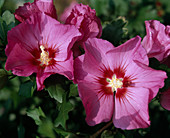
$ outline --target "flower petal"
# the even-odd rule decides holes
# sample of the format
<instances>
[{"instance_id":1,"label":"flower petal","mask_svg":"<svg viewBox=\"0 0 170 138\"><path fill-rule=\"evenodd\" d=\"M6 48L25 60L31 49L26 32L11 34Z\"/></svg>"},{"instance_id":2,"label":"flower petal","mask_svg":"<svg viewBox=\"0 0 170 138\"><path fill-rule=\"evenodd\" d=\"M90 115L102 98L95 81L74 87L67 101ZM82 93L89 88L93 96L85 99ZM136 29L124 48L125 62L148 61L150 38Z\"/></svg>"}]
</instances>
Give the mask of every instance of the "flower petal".
<instances>
[{"instance_id":1,"label":"flower petal","mask_svg":"<svg viewBox=\"0 0 170 138\"><path fill-rule=\"evenodd\" d=\"M122 68L126 68L126 66L134 60L136 60L144 64L148 65L149 63L146 51L145 50L142 46L141 43L141 39L138 35L137 37L131 39L126 42L118 47L115 47L117 48L111 50L106 53L108 62L109 62L111 68L113 69L121 67Z\"/></svg>"},{"instance_id":2,"label":"flower petal","mask_svg":"<svg viewBox=\"0 0 170 138\"><path fill-rule=\"evenodd\" d=\"M68 79L73 80L73 58L72 53L70 53L68 58L64 61L58 61L60 62L55 61L54 65L50 66L48 66L44 69L44 73L49 73L54 74L56 73L66 76ZM56 58L53 59L56 60Z\"/></svg>"},{"instance_id":3,"label":"flower petal","mask_svg":"<svg viewBox=\"0 0 170 138\"><path fill-rule=\"evenodd\" d=\"M44 83L44 80L52 74L52 73L44 73L43 70L39 70L39 72L37 74L36 78L37 86L37 90L40 91L45 87L43 83ZM54 74L55 73L53 73L53 74Z\"/></svg>"},{"instance_id":4,"label":"flower petal","mask_svg":"<svg viewBox=\"0 0 170 138\"><path fill-rule=\"evenodd\" d=\"M161 106L167 110L170 110L170 88L166 91L161 93L160 98L160 102Z\"/></svg>"},{"instance_id":5,"label":"flower petal","mask_svg":"<svg viewBox=\"0 0 170 138\"><path fill-rule=\"evenodd\" d=\"M84 48L85 50L85 56L84 60L83 67L87 72L92 74L97 73L101 74L101 73L100 69L108 66L108 64L105 53L110 50L114 49L115 47L109 42L105 40L94 38L89 38L86 42L86 44Z\"/></svg>"},{"instance_id":6,"label":"flower petal","mask_svg":"<svg viewBox=\"0 0 170 138\"><path fill-rule=\"evenodd\" d=\"M39 45L40 41L44 41L45 44L46 40L47 39L43 40L44 36L48 35L50 31L54 28L55 24L59 24L59 22L52 18L42 13L36 13L38 14L34 14L34 16L30 16L26 21L13 28L12 30L8 32L8 38L7 36L8 42L8 44L5 50L7 57L12 50L15 44L17 43L21 44L20 43L30 52L36 49L39 50Z\"/></svg>"},{"instance_id":7,"label":"flower petal","mask_svg":"<svg viewBox=\"0 0 170 138\"><path fill-rule=\"evenodd\" d=\"M21 5L18 9L17 8L14 14L16 19L20 21L21 22L22 22L28 18L32 15L39 12L43 12L52 17L56 19L57 19L57 16L55 6L53 4L53 0L36 0L32 3L28 2L29 3L25 3L22 7Z\"/></svg>"},{"instance_id":8,"label":"flower petal","mask_svg":"<svg viewBox=\"0 0 170 138\"><path fill-rule=\"evenodd\" d=\"M111 120L113 113L114 108L114 104L113 95L103 95L99 93L98 92L98 84L96 84L92 82L79 82L78 85L79 95L82 100L84 107L86 111L86 123L87 121L88 125L93 126L102 122L106 122Z\"/></svg>"},{"instance_id":9,"label":"flower petal","mask_svg":"<svg viewBox=\"0 0 170 138\"><path fill-rule=\"evenodd\" d=\"M148 106L149 90L144 88L140 88L130 87L126 89L128 90L127 91L123 97L119 97L115 96L115 109L113 117L113 122L115 126L115 127L123 129L130 129L145 128L149 126L150 124L148 112Z\"/></svg>"},{"instance_id":10,"label":"flower petal","mask_svg":"<svg viewBox=\"0 0 170 138\"><path fill-rule=\"evenodd\" d=\"M158 21L156 20L148 20L150 21L145 21L146 30L147 34L144 38L142 42L143 47L146 49L147 53L149 58L154 57L161 61L165 58L170 54L170 26L165 26Z\"/></svg>"},{"instance_id":11,"label":"flower petal","mask_svg":"<svg viewBox=\"0 0 170 138\"><path fill-rule=\"evenodd\" d=\"M132 76L133 81L131 82L133 83L135 87L141 87L148 88L150 91L149 101L151 101L157 94L159 90L160 87L161 89L164 85L164 79L165 79L167 78L166 73L166 72L159 70L155 70L145 65L140 63L137 61L133 62L131 62L131 64L127 67L130 68L126 71L126 75L128 76Z\"/></svg>"},{"instance_id":12,"label":"flower petal","mask_svg":"<svg viewBox=\"0 0 170 138\"><path fill-rule=\"evenodd\" d=\"M37 66L33 64L34 58L31 53L30 53L23 47L17 44L16 44L14 48L13 47L13 51L9 54L11 55L7 58L6 64L5 66L6 70L12 70L13 74L20 76L28 76L35 72L38 72L38 68Z\"/></svg>"}]
</instances>

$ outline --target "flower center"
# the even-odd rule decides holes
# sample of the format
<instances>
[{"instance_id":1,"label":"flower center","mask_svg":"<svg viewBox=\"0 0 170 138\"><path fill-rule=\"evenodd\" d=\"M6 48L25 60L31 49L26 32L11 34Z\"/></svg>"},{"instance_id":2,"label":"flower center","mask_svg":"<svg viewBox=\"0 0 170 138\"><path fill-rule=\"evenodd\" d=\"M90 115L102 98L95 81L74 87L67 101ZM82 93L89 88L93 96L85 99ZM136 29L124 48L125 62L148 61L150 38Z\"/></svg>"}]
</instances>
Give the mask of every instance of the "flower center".
<instances>
[{"instance_id":1,"label":"flower center","mask_svg":"<svg viewBox=\"0 0 170 138\"><path fill-rule=\"evenodd\" d=\"M113 93L115 91L117 91L117 88L122 88L123 84L122 80L123 82L123 78L117 78L115 74L114 74L112 78L112 79L107 78L106 81L110 84L106 85L109 87L113 87L112 88Z\"/></svg>"},{"instance_id":2,"label":"flower center","mask_svg":"<svg viewBox=\"0 0 170 138\"><path fill-rule=\"evenodd\" d=\"M41 45L40 48L41 49L40 60L43 66L44 64L47 65L48 65L50 60L51 60L49 57L49 53L44 50L45 49L43 45Z\"/></svg>"}]
</instances>

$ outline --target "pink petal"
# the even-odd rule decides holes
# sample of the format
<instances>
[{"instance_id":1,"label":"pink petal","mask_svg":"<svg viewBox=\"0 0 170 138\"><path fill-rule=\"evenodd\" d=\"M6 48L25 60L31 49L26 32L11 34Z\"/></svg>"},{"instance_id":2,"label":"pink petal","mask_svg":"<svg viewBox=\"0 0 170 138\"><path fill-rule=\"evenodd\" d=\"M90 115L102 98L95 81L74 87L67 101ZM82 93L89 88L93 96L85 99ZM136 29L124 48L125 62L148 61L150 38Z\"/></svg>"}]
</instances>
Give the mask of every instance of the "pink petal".
<instances>
[{"instance_id":1,"label":"pink petal","mask_svg":"<svg viewBox=\"0 0 170 138\"><path fill-rule=\"evenodd\" d=\"M89 38L96 37L100 37L102 32L102 27L100 21L100 20L96 15L96 14L95 10L91 9L88 5L78 4L73 7L75 8L73 8L71 13L66 20L65 24L70 24L74 25L79 29L83 36L83 37L80 41L84 42L85 41Z\"/></svg>"},{"instance_id":2,"label":"pink petal","mask_svg":"<svg viewBox=\"0 0 170 138\"><path fill-rule=\"evenodd\" d=\"M160 98L160 102L161 106L167 110L170 110L170 88L164 92L161 93Z\"/></svg>"},{"instance_id":3,"label":"pink petal","mask_svg":"<svg viewBox=\"0 0 170 138\"><path fill-rule=\"evenodd\" d=\"M93 126L102 122L107 122L111 120L113 114L114 106L113 95L103 95L99 94L97 90L98 90L99 85L92 82L81 82L79 83L78 84L78 88L80 97L82 100L86 113L86 123L87 121L88 125Z\"/></svg>"},{"instance_id":4,"label":"pink petal","mask_svg":"<svg viewBox=\"0 0 170 138\"><path fill-rule=\"evenodd\" d=\"M130 63L134 60L136 60L144 64L148 65L149 63L147 55L145 50L142 46L141 43L141 39L138 35L137 37L131 39L126 42L118 47L115 48L111 50L106 53L108 62L109 62L111 68L113 69L118 68L120 67L125 69L128 65Z\"/></svg>"},{"instance_id":5,"label":"pink petal","mask_svg":"<svg viewBox=\"0 0 170 138\"><path fill-rule=\"evenodd\" d=\"M48 40L43 40L45 36L49 35L50 31L53 29L56 24L59 24L59 22L54 19L50 17L45 15L46 14L36 13L38 14L34 14L34 16L30 16L26 21L13 28L12 30L8 32L7 38L8 40L8 44L5 50L7 57L11 51L16 43L21 43L27 50L31 52L32 51L36 49L39 49L39 45L40 41L42 41L46 42Z\"/></svg>"},{"instance_id":6,"label":"pink petal","mask_svg":"<svg viewBox=\"0 0 170 138\"><path fill-rule=\"evenodd\" d=\"M159 90L160 87L161 89L164 85L164 80L167 78L166 73L166 72L159 70L155 70L147 66L136 61L135 62L135 63L133 62L130 64L128 68L130 68L126 71L126 75L129 76L133 76L133 80L132 83L134 83L135 87L141 87L148 88L150 91L149 101L151 101L157 94Z\"/></svg>"},{"instance_id":7,"label":"pink petal","mask_svg":"<svg viewBox=\"0 0 170 138\"><path fill-rule=\"evenodd\" d=\"M45 87L43 83L44 83L44 80L52 74L52 73L47 73L49 72L45 73L44 74L43 70L39 70L38 74L37 72L36 80L37 86L37 90L40 91ZM54 74L55 73L53 73L53 74Z\"/></svg>"},{"instance_id":8,"label":"pink petal","mask_svg":"<svg viewBox=\"0 0 170 138\"><path fill-rule=\"evenodd\" d=\"M147 35L144 38L142 44L146 50L149 58L154 57L161 61L165 58L170 54L170 26L165 26L158 21L154 20L149 20L151 21L145 21Z\"/></svg>"},{"instance_id":9,"label":"pink petal","mask_svg":"<svg viewBox=\"0 0 170 138\"><path fill-rule=\"evenodd\" d=\"M105 53L110 50L114 49L114 46L109 42L105 40L94 38L89 38L86 42L84 49L85 49L85 57L83 65L83 68L87 71L92 74L96 73L101 74L100 68L104 66L103 65L107 67L108 65L107 59Z\"/></svg>"},{"instance_id":10,"label":"pink petal","mask_svg":"<svg viewBox=\"0 0 170 138\"><path fill-rule=\"evenodd\" d=\"M43 12L52 17L56 19L57 19L56 9L55 8L53 4L53 0L36 0L32 3L28 3L30 2L23 4L25 5L21 6L17 9L16 10L14 14L15 14L16 19L20 21L21 22L22 22L28 18L32 15L39 12Z\"/></svg>"},{"instance_id":11,"label":"pink petal","mask_svg":"<svg viewBox=\"0 0 170 138\"><path fill-rule=\"evenodd\" d=\"M50 66L48 66L44 69L44 73L49 73L54 74L56 73L66 76L68 79L73 80L73 57L71 52L68 57L65 61L60 61L58 62L56 61L54 65ZM56 58L54 59L57 60Z\"/></svg>"},{"instance_id":12,"label":"pink petal","mask_svg":"<svg viewBox=\"0 0 170 138\"><path fill-rule=\"evenodd\" d=\"M58 50L58 54L56 54L56 60L58 61L62 61L66 60L68 53L71 49L73 46L73 45L79 37L80 35L81 37L81 33L77 30L79 29L74 28L76 27L72 25L67 25L57 24L59 25L54 25L56 26L52 28L49 33L45 33L44 31L44 37L43 41L47 41L49 46L54 49L57 49Z\"/></svg>"},{"instance_id":13,"label":"pink petal","mask_svg":"<svg viewBox=\"0 0 170 138\"><path fill-rule=\"evenodd\" d=\"M5 66L6 70L12 70L13 74L20 76L29 76L33 73L38 71L38 70L37 66L33 64L34 57L33 57L31 53L28 52L25 48L20 45L16 44L14 48L13 47L13 52L11 52L9 57L7 59L6 64Z\"/></svg>"},{"instance_id":14,"label":"pink petal","mask_svg":"<svg viewBox=\"0 0 170 138\"><path fill-rule=\"evenodd\" d=\"M142 88L128 87L127 90L126 94L122 97L120 98L115 96L115 109L113 117L113 122L115 126L115 127L123 129L128 129L147 128L150 124L148 112L148 106L149 90L144 88Z\"/></svg>"},{"instance_id":15,"label":"pink petal","mask_svg":"<svg viewBox=\"0 0 170 138\"><path fill-rule=\"evenodd\" d=\"M53 18L57 19L57 13L55 7L53 3L53 0L35 0L35 3L40 11L43 12L48 15L52 17Z\"/></svg>"}]
</instances>

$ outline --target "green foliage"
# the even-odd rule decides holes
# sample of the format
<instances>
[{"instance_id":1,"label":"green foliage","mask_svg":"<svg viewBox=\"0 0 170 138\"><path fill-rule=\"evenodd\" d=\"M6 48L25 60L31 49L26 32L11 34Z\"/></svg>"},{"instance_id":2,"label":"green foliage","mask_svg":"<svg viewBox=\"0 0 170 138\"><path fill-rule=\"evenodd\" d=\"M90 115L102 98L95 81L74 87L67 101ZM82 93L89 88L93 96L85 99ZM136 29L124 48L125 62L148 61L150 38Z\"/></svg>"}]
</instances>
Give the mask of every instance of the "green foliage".
<instances>
[{"instance_id":1,"label":"green foliage","mask_svg":"<svg viewBox=\"0 0 170 138\"><path fill-rule=\"evenodd\" d=\"M58 127L60 124L65 130L66 128L66 122L69 118L68 114L72 109L73 111L73 107L72 104L68 101L66 99L66 95L63 99L63 102L60 104L58 104L59 113L55 121L55 127Z\"/></svg>"},{"instance_id":2,"label":"green foliage","mask_svg":"<svg viewBox=\"0 0 170 138\"><path fill-rule=\"evenodd\" d=\"M112 21L107 23L107 22L102 26L104 26L102 34L102 38L111 42L114 46L118 46L120 44L122 43L120 42L124 40L122 39L126 39L127 35L127 29L125 27L127 23L127 22L124 17L118 17L118 18Z\"/></svg>"},{"instance_id":3,"label":"green foliage","mask_svg":"<svg viewBox=\"0 0 170 138\"><path fill-rule=\"evenodd\" d=\"M64 90L61 86L60 84L55 84L57 85L52 85L48 87L48 90L50 97L55 99L56 100L60 103L64 102L63 101L63 95L65 91Z\"/></svg>"},{"instance_id":4,"label":"green foliage","mask_svg":"<svg viewBox=\"0 0 170 138\"><path fill-rule=\"evenodd\" d=\"M31 97L33 93L34 89L34 87L33 89L34 83L31 81L27 81L25 82L20 85L19 94L21 96L27 97Z\"/></svg>"},{"instance_id":5,"label":"green foliage","mask_svg":"<svg viewBox=\"0 0 170 138\"><path fill-rule=\"evenodd\" d=\"M24 138L25 133L25 129L21 123L18 128L18 138Z\"/></svg>"},{"instance_id":6,"label":"green foliage","mask_svg":"<svg viewBox=\"0 0 170 138\"><path fill-rule=\"evenodd\" d=\"M48 119L46 119L42 121L38 128L38 132L40 133L42 137L55 138L55 132L54 134L53 123Z\"/></svg>"},{"instance_id":7,"label":"green foliage","mask_svg":"<svg viewBox=\"0 0 170 138\"><path fill-rule=\"evenodd\" d=\"M85 112L82 103L78 94L77 84L74 83L61 75L52 75L44 81L46 89L41 91L36 91L35 74L29 77L22 77L16 76L4 69L6 58L4 49L7 43L7 32L13 28L17 24L14 17L13 12L16 7L18 0L0 0L0 69L0 125L0 137L17 137L21 138L26 137L37 137L35 138L48 137L52 138L59 137L89 137L104 127L108 123L102 123L95 126L88 126L85 120ZM109 41L117 46L128 40L128 39L139 35L143 38L146 33L144 23L145 20L156 19L165 24L170 24L170 1L168 0L113 0L88 0L91 7L96 10L97 15L101 20L103 29L102 38ZM155 100L150 103L149 107L152 125L147 129L127 130L123 130L113 127L113 124L97 136L99 137L106 138L119 138L148 137L152 138L159 137L170 137L169 131L170 117L169 112L164 110L160 105L159 101ZM159 91L163 92L169 88L170 80L170 68L155 59L150 59L150 67L159 70L163 70L167 72L168 77L165 81L165 87ZM33 2L33 0L22 0L28 2ZM160 5L156 3L160 1Z\"/></svg>"},{"instance_id":8,"label":"green foliage","mask_svg":"<svg viewBox=\"0 0 170 138\"><path fill-rule=\"evenodd\" d=\"M5 85L8 79L8 76L6 75L8 75L6 71L4 69L0 69L0 79L1 81L0 85L0 89L2 89Z\"/></svg>"},{"instance_id":9,"label":"green foliage","mask_svg":"<svg viewBox=\"0 0 170 138\"><path fill-rule=\"evenodd\" d=\"M37 125L40 125L42 123L42 119L47 117L45 115L41 108L40 106L39 108L37 108L27 111L27 115L33 119Z\"/></svg>"},{"instance_id":10,"label":"green foliage","mask_svg":"<svg viewBox=\"0 0 170 138\"><path fill-rule=\"evenodd\" d=\"M54 129L56 133L61 135L65 137L70 137L68 136L75 135L73 133L65 131L65 130L58 128L54 128Z\"/></svg>"},{"instance_id":11,"label":"green foliage","mask_svg":"<svg viewBox=\"0 0 170 138\"><path fill-rule=\"evenodd\" d=\"M15 20L14 16L10 11L6 10L2 15L2 17L0 17L0 35L1 43L5 45L7 44L7 32L12 29L15 25Z\"/></svg>"},{"instance_id":12,"label":"green foliage","mask_svg":"<svg viewBox=\"0 0 170 138\"><path fill-rule=\"evenodd\" d=\"M3 5L5 0L1 0L0 3L0 9L1 9Z\"/></svg>"},{"instance_id":13,"label":"green foliage","mask_svg":"<svg viewBox=\"0 0 170 138\"><path fill-rule=\"evenodd\" d=\"M69 97L73 96L74 97L78 96L78 91L77 84L71 84L70 86L70 90Z\"/></svg>"}]
</instances>

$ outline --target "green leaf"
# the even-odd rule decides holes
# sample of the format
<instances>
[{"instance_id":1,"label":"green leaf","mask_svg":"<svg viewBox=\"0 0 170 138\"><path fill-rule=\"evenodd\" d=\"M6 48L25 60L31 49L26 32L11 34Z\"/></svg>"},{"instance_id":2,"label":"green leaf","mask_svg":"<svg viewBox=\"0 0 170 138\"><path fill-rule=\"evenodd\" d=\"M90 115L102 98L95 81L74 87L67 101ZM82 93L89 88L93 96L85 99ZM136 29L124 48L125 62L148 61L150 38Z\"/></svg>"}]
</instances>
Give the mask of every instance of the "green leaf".
<instances>
[{"instance_id":1,"label":"green leaf","mask_svg":"<svg viewBox=\"0 0 170 138\"><path fill-rule=\"evenodd\" d=\"M73 133L65 131L65 130L58 128L54 128L54 129L56 133L61 135L65 137L69 137L71 135L75 135Z\"/></svg>"},{"instance_id":2,"label":"green leaf","mask_svg":"<svg viewBox=\"0 0 170 138\"><path fill-rule=\"evenodd\" d=\"M3 44L6 45L7 43L7 26L5 22L2 18L1 16L0 18L0 39L1 39Z\"/></svg>"},{"instance_id":3,"label":"green leaf","mask_svg":"<svg viewBox=\"0 0 170 138\"><path fill-rule=\"evenodd\" d=\"M43 136L41 137L55 138L55 134L53 130L54 126L53 128L53 123L50 121L52 120L46 119L43 121L42 122L39 126L38 128L38 132Z\"/></svg>"},{"instance_id":4,"label":"green leaf","mask_svg":"<svg viewBox=\"0 0 170 138\"><path fill-rule=\"evenodd\" d=\"M0 0L0 9L1 9L4 3L4 0Z\"/></svg>"},{"instance_id":5,"label":"green leaf","mask_svg":"<svg viewBox=\"0 0 170 138\"><path fill-rule=\"evenodd\" d=\"M58 127L60 124L65 130L65 126L66 122L69 118L68 113L73 109L73 105L68 101L66 101L66 93L64 97L63 99L64 99L62 103L60 104L59 105L59 113L55 121L55 127Z\"/></svg>"},{"instance_id":6,"label":"green leaf","mask_svg":"<svg viewBox=\"0 0 170 138\"><path fill-rule=\"evenodd\" d=\"M0 69L0 81L1 79L0 84L0 89L2 89L5 85L8 80L8 76L6 75L8 75L6 71L4 69Z\"/></svg>"},{"instance_id":7,"label":"green leaf","mask_svg":"<svg viewBox=\"0 0 170 138\"><path fill-rule=\"evenodd\" d=\"M41 108L40 106L38 109L36 108L32 110L30 110L27 112L27 116L31 117L35 122L38 126L39 125L43 122L42 121L41 117L46 118L46 117L44 113Z\"/></svg>"},{"instance_id":8,"label":"green leaf","mask_svg":"<svg viewBox=\"0 0 170 138\"><path fill-rule=\"evenodd\" d=\"M72 97L78 96L78 91L77 84L71 84L70 86L70 90L69 97L74 96Z\"/></svg>"},{"instance_id":9,"label":"green leaf","mask_svg":"<svg viewBox=\"0 0 170 138\"><path fill-rule=\"evenodd\" d=\"M6 23L8 25L13 22L14 24L15 22L15 17L14 16L10 11L6 10L2 15L2 18Z\"/></svg>"},{"instance_id":10,"label":"green leaf","mask_svg":"<svg viewBox=\"0 0 170 138\"><path fill-rule=\"evenodd\" d=\"M33 89L34 83L31 81L26 81L26 82L21 84L20 86L19 93L20 96L29 97L31 97L33 92L34 88Z\"/></svg>"},{"instance_id":11,"label":"green leaf","mask_svg":"<svg viewBox=\"0 0 170 138\"><path fill-rule=\"evenodd\" d=\"M48 92L51 98L53 98L59 102L60 103L62 103L63 100L62 99L63 95L65 92L63 88L62 88L60 84L55 84L57 85L52 85L47 88L48 90Z\"/></svg>"},{"instance_id":12,"label":"green leaf","mask_svg":"<svg viewBox=\"0 0 170 138\"><path fill-rule=\"evenodd\" d=\"M105 26L103 30L102 37L104 39L109 41L114 45L116 46L119 45L120 42L124 36L125 35L127 34L127 30L124 28L127 23L127 22L124 17L118 17L118 18L114 20L110 23L105 23Z\"/></svg>"}]
</instances>

